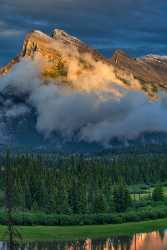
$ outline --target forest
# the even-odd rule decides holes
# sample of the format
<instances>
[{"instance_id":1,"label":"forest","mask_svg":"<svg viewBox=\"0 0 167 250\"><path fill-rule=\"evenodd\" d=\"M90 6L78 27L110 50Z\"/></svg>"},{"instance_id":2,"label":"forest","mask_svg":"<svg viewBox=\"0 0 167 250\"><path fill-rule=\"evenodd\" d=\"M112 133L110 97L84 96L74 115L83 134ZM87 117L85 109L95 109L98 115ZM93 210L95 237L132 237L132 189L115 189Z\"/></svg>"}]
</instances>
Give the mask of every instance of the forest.
<instances>
[{"instance_id":1,"label":"forest","mask_svg":"<svg viewBox=\"0 0 167 250\"><path fill-rule=\"evenodd\" d=\"M165 208L166 200L164 190L167 184L167 157L165 154L157 155L137 155L133 154L129 155L114 155L111 157L95 157L74 155L72 156L62 156L51 154L41 155L31 154L23 155L25 154L11 156L10 154L2 154L0 158L0 212L0 221L4 222L3 214L5 210L6 172L10 175L10 183L9 183L12 200L12 206L16 214L23 213L27 213L31 214L40 212L46 215L53 214L57 216L64 215L73 217L80 214L80 218L85 215L89 217L93 215L107 214L110 219L113 215L121 213L135 212L135 214L139 214L138 209L144 209L150 211L150 206L155 209L154 203L158 204L158 207ZM156 217L167 216L167 209L164 209L163 215L155 216Z\"/></svg>"}]
</instances>

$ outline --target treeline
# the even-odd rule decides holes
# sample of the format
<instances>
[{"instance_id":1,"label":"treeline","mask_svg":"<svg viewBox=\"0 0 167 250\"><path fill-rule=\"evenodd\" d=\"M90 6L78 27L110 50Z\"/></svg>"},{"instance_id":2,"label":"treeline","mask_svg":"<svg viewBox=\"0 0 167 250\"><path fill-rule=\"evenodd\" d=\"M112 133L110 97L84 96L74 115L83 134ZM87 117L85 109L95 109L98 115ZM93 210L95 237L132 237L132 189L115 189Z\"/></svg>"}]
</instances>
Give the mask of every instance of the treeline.
<instances>
[{"instance_id":1,"label":"treeline","mask_svg":"<svg viewBox=\"0 0 167 250\"><path fill-rule=\"evenodd\" d=\"M42 211L46 213L65 214L87 214L124 212L132 203L131 197L128 189L128 185L140 183L152 183L163 182L167 180L167 156L163 155L159 156L125 156L109 158L95 158L74 156L72 157L56 157L54 160L46 157L29 155L30 156L22 155L13 157L10 156L1 158L0 175L0 184L1 188L0 197L0 206L4 207L5 178L4 178L6 166L10 165L10 171L12 178L13 207L23 211Z\"/></svg>"},{"instance_id":2,"label":"treeline","mask_svg":"<svg viewBox=\"0 0 167 250\"><path fill-rule=\"evenodd\" d=\"M153 207L149 206L135 210L128 211L121 213L107 213L85 214L75 214L71 215L69 214L65 214L47 213L39 211L15 211L12 216L12 220L14 225L39 225L58 226L81 225L114 224L118 224L130 222L137 222L141 221L158 219L163 218L167 218L167 206L162 204L158 206ZM5 226L6 222L6 215L4 211L0 211L0 224Z\"/></svg>"}]
</instances>

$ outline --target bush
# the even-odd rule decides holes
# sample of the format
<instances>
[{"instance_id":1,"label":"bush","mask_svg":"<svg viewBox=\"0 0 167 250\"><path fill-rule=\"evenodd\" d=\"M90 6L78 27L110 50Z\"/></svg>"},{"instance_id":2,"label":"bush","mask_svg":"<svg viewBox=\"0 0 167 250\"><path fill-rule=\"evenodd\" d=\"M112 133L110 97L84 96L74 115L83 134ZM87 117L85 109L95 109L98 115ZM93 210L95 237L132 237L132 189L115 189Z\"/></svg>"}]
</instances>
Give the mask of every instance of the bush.
<instances>
[{"instance_id":1,"label":"bush","mask_svg":"<svg viewBox=\"0 0 167 250\"><path fill-rule=\"evenodd\" d=\"M154 219L163 218L167 217L167 207L163 205L161 205L157 207L148 206L141 209L135 209L128 211L124 213L117 213L85 214L81 214L83 215L77 214L73 215L55 214L48 214L41 212L23 212L15 211L13 214L13 220L15 225L39 225L60 226L76 225L80 225L113 224L119 224L127 222L136 222L138 221ZM0 224L6 224L6 215L5 211L1 210L0 213Z\"/></svg>"},{"instance_id":2,"label":"bush","mask_svg":"<svg viewBox=\"0 0 167 250\"><path fill-rule=\"evenodd\" d=\"M141 220L141 218L140 214L136 213L138 212L128 212L130 213L126 213L124 216L124 221L127 222L131 222L129 221L136 222Z\"/></svg>"}]
</instances>

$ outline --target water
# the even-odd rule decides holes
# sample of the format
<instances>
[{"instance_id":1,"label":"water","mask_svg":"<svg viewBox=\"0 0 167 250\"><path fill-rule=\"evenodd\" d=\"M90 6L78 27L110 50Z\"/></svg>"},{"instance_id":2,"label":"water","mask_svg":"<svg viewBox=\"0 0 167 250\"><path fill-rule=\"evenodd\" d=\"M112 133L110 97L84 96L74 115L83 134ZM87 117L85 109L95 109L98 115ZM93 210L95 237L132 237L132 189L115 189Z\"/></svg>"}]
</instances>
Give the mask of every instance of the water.
<instances>
[{"instance_id":1,"label":"water","mask_svg":"<svg viewBox=\"0 0 167 250\"><path fill-rule=\"evenodd\" d=\"M81 241L63 241L41 242L36 242L30 243L26 245L22 245L21 247L17 247L18 250L167 250L167 231L162 231L164 232L156 232L148 233L136 234L132 236L126 236L112 237L105 239L100 239L94 240L88 239ZM0 242L0 249L6 250L8 249L5 242Z\"/></svg>"}]
</instances>

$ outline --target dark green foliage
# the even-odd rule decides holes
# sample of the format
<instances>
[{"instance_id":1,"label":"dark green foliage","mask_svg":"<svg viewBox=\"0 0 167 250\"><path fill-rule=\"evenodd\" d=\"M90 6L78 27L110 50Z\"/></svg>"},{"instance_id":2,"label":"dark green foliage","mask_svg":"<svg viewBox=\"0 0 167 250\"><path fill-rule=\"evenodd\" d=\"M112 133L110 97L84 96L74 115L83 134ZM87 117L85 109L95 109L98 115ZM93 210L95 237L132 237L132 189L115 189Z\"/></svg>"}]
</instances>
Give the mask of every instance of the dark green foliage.
<instances>
[{"instance_id":1,"label":"dark green foliage","mask_svg":"<svg viewBox=\"0 0 167 250\"><path fill-rule=\"evenodd\" d=\"M152 195L152 199L155 201L162 201L164 199L164 195L162 186L159 184L154 188Z\"/></svg>"},{"instance_id":2,"label":"dark green foliage","mask_svg":"<svg viewBox=\"0 0 167 250\"><path fill-rule=\"evenodd\" d=\"M122 212L126 211L129 206L130 206L131 202L131 198L129 193L128 188L122 179L120 179L118 183L114 186L113 191L113 200L116 212Z\"/></svg>"},{"instance_id":3,"label":"dark green foliage","mask_svg":"<svg viewBox=\"0 0 167 250\"><path fill-rule=\"evenodd\" d=\"M107 212L107 202L105 196L102 192L98 192L95 197L94 204L94 209L95 213L103 213Z\"/></svg>"},{"instance_id":4,"label":"dark green foliage","mask_svg":"<svg viewBox=\"0 0 167 250\"><path fill-rule=\"evenodd\" d=\"M167 180L167 155L129 155L104 158L96 157L92 158L88 156L83 158L78 156L68 157L60 157L53 154L44 156L30 155L20 155L12 159L13 164L12 171L14 181L13 190L14 194L13 199L13 207L20 211L34 212L39 211L46 214L67 215L69 219L75 215L81 215L86 219L88 215L99 214L112 214L116 212L120 213L126 211L132 205L133 209L143 208L152 203L151 196L149 192L146 197L142 199L142 195L146 192L151 183L155 184L157 181L162 182ZM1 186L0 197L0 207L3 207L3 201L5 186L3 172L4 172L5 160L2 154L0 158L0 182ZM140 189L137 185L131 191L129 185L140 183ZM159 191L159 197L157 201L161 201L162 193ZM120 217L115 216L113 220L120 221ZM103 218L96 216L96 220L103 220ZM131 197L135 197L132 202ZM131 193L130 197L129 193L129 189Z\"/></svg>"},{"instance_id":5,"label":"dark green foliage","mask_svg":"<svg viewBox=\"0 0 167 250\"><path fill-rule=\"evenodd\" d=\"M135 222L163 218L167 218L167 208L164 204L163 206L155 207L149 206L142 209L132 210L122 213L109 213L87 214L76 214L70 215L64 214L54 214L56 213L48 214L43 212L35 211L25 211L27 212L15 211L13 214L13 221L15 225L48 225L52 226L67 225L82 225L105 224L117 224L129 222ZM0 224L2 225L6 224L6 216L4 211L0 211Z\"/></svg>"}]
</instances>

